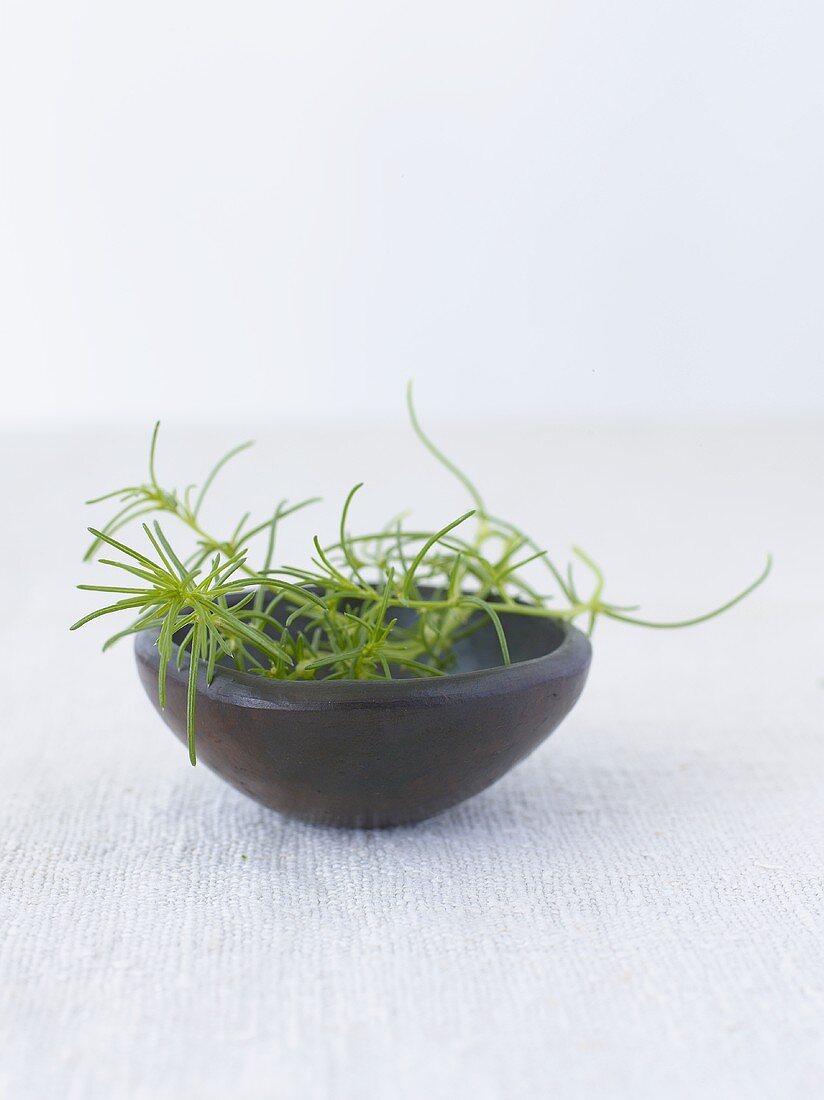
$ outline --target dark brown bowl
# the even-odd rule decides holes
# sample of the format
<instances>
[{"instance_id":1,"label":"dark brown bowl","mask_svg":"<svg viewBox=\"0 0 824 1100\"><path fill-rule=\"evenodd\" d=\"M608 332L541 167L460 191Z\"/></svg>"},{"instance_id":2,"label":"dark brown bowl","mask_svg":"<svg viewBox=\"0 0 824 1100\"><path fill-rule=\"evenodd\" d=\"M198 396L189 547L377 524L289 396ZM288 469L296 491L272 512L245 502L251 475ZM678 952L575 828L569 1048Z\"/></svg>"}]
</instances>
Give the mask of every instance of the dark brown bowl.
<instances>
[{"instance_id":1,"label":"dark brown bowl","mask_svg":"<svg viewBox=\"0 0 824 1100\"><path fill-rule=\"evenodd\" d=\"M384 827L423 820L489 787L542 743L570 711L583 690L591 659L590 642L579 630L562 622L501 612L513 664L501 667L497 640L491 627L480 627L460 644L456 672L442 677L380 681L287 682L271 680L220 668L209 686L201 670L196 703L197 758L231 784L267 807L309 822L352 827ZM170 663L164 721L185 745L188 660L184 658L180 671ZM136 636L135 650L141 681L157 709L158 631L147 631Z\"/></svg>"}]
</instances>

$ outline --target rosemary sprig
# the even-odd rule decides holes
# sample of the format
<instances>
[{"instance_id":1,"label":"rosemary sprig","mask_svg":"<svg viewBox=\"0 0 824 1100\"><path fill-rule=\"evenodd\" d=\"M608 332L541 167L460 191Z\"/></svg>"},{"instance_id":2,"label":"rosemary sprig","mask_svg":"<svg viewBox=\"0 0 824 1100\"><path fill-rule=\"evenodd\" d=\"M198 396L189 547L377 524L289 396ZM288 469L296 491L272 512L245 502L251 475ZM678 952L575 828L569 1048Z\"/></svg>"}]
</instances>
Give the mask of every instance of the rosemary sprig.
<instances>
[{"instance_id":1,"label":"rosemary sprig","mask_svg":"<svg viewBox=\"0 0 824 1100\"><path fill-rule=\"evenodd\" d=\"M593 580L588 596L580 595L571 565L562 570L536 541L517 526L490 513L472 480L427 437L416 415L410 385L406 399L412 426L423 445L466 489L474 508L433 531L404 527L405 515L398 516L380 530L359 534L349 532L349 512L360 483L345 497L335 541L325 544L315 535L307 566L273 565L277 529L283 520L318 499L278 503L269 519L250 526L247 512L227 538L216 537L203 526L201 514L210 487L228 462L252 444L244 442L221 457L200 485L180 493L159 484L156 465L159 422L154 426L149 449L148 480L93 499L93 504L116 499L121 506L103 527L89 529L93 538L85 559L107 545L121 556L99 560L121 574L121 585L79 585L82 590L119 597L80 619L72 629L109 614L128 612L137 617L105 643L104 650L122 638L148 629L158 629L158 696L165 707L168 663L188 664L187 723L190 761L194 764L198 675L211 682L219 665L278 680L385 680L400 676L442 676L455 666L455 645L488 621L498 638L502 664L511 663L501 613L572 621L583 618L590 633L600 617L656 629L678 628L707 621L736 605L763 582L771 569L771 558L757 579L719 607L680 622L657 622L632 615L638 609L605 601L603 570L577 546L572 552ZM162 514L175 519L194 537L195 547L187 557L179 554L157 518L149 525L145 519ZM140 519L147 544L141 551L113 536ZM546 570L552 591L543 594L523 570L540 564ZM263 533L267 544L258 568L249 563L249 543Z\"/></svg>"}]
</instances>

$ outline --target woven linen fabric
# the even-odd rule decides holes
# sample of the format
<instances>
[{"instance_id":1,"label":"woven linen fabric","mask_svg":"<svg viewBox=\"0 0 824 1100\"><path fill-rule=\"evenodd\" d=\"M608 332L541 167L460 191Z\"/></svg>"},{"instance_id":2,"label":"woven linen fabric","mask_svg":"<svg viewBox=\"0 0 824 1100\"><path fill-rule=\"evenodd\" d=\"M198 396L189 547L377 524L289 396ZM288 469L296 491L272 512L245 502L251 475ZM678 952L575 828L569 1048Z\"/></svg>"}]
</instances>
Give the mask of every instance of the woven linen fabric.
<instances>
[{"instance_id":1,"label":"woven linen fabric","mask_svg":"<svg viewBox=\"0 0 824 1100\"><path fill-rule=\"evenodd\" d=\"M815 1097L824 1091L824 862L822 848L824 817L824 513L811 492L824 484L822 426L603 431L503 425L494 447L457 433L457 451L501 510L521 519L556 548L578 539L606 565L611 598L642 597L650 614L684 614L743 586L771 548L778 562L769 584L728 615L696 630L659 634L607 623L598 627L591 680L575 712L534 755L484 794L422 825L379 832L350 832L292 823L254 804L187 759L141 693L128 647L99 656L102 629L69 635L65 626L91 605L71 584L90 577L81 565L84 496L132 479L144 460L143 438L133 433L12 435L2 441L3 508L22 533L0 546L6 584L2 621L3 685L0 863L0 1095L15 1100L296 1100L374 1098ZM286 491L343 493L368 462L366 442L334 485L322 485L324 454L316 447ZM211 507L227 519L284 488L245 484L229 473ZM207 458L234 441L198 431L167 442L161 467ZM428 467L422 476L431 519L460 511L460 490ZM362 507L390 513L395 498L371 471ZM422 470L416 450L392 439L399 470ZM263 469L271 470L278 447L262 430ZM413 474L394 488L412 494Z\"/></svg>"}]
</instances>

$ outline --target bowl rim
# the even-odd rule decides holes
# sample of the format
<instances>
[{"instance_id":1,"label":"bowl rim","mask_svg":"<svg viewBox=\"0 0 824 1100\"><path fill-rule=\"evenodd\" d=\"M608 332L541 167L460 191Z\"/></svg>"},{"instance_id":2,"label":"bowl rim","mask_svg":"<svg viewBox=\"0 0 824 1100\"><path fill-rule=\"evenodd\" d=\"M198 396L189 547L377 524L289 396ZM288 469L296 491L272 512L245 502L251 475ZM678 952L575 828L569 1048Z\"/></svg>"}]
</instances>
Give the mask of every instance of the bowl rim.
<instances>
[{"instance_id":1,"label":"bowl rim","mask_svg":"<svg viewBox=\"0 0 824 1100\"><path fill-rule=\"evenodd\" d=\"M519 690L541 682L548 682L583 673L589 668L592 652L590 640L581 630L564 620L551 619L563 635L560 644L549 653L509 664L431 677L385 680L345 680L295 681L271 679L223 666L217 669L211 684L207 683L203 661L198 677L197 694L214 700L246 707L264 708L325 709L328 705L410 703L422 703L427 700L442 701L452 695L466 695L468 691L480 695ZM138 663L156 671L159 664L156 642L159 636L159 627L135 635L134 650ZM188 682L189 657L187 653L179 668L174 658L168 663L167 680L185 688Z\"/></svg>"}]
</instances>

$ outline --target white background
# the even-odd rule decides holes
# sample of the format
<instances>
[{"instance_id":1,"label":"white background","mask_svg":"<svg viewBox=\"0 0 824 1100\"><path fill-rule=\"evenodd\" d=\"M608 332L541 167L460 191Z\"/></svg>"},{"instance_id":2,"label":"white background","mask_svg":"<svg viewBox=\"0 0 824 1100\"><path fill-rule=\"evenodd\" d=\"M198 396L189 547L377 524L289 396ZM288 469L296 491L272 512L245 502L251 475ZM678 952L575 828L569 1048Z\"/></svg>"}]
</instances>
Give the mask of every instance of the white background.
<instances>
[{"instance_id":1,"label":"white background","mask_svg":"<svg viewBox=\"0 0 824 1100\"><path fill-rule=\"evenodd\" d=\"M0 44L0 363L7 376L0 411L2 420L244 419L251 403L275 422L400 416L402 382L411 375L453 420L527 411L532 415L794 413L822 410L823 310L822 5L798 0L461 3L211 3L3 2Z\"/></svg>"}]
</instances>

